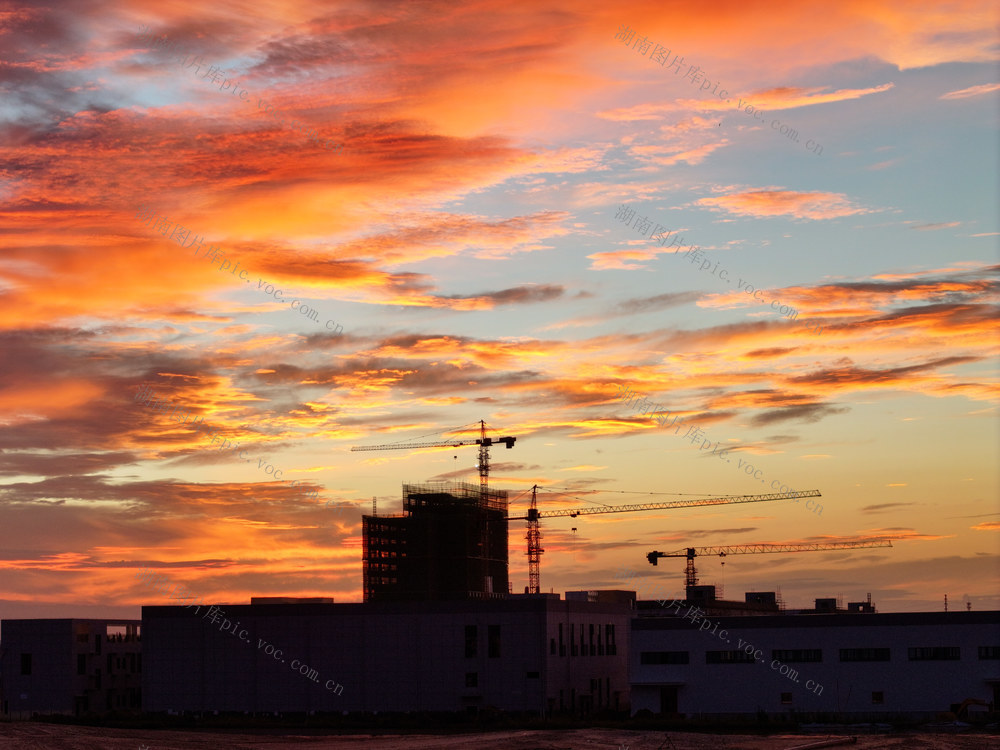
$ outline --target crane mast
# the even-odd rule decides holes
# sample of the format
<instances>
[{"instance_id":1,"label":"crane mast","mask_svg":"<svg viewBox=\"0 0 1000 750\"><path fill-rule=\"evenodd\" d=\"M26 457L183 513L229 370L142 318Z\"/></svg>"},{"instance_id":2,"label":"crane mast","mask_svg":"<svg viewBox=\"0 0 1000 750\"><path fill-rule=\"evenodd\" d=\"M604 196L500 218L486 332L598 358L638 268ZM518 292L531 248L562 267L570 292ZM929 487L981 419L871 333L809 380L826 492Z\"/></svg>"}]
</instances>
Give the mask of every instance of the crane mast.
<instances>
[{"instance_id":1,"label":"crane mast","mask_svg":"<svg viewBox=\"0 0 1000 750\"><path fill-rule=\"evenodd\" d=\"M532 496L529 511L528 527L526 537L528 544L527 551L529 571L529 593L540 593L540 557L544 550L541 546L541 537L538 519L536 490L538 485L533 485L532 490Z\"/></svg>"}]
</instances>

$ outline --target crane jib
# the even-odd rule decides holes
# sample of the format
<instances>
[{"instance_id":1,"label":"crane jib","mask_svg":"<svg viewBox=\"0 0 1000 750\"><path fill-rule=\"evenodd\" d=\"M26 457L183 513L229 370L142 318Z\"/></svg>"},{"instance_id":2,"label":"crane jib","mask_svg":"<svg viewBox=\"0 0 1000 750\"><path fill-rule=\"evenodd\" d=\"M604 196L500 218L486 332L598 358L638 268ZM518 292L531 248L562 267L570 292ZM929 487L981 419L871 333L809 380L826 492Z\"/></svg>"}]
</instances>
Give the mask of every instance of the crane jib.
<instances>
[{"instance_id":1,"label":"crane jib","mask_svg":"<svg viewBox=\"0 0 1000 750\"><path fill-rule=\"evenodd\" d=\"M807 491L793 491L782 493L773 493L761 495L727 496L714 498L616 506L605 506L593 508L581 508L545 511L537 511L537 517L542 518L565 517L576 517L581 515L658 510L714 505L747 503L823 496L817 489ZM533 520L526 516L508 517L508 520Z\"/></svg>"}]
</instances>

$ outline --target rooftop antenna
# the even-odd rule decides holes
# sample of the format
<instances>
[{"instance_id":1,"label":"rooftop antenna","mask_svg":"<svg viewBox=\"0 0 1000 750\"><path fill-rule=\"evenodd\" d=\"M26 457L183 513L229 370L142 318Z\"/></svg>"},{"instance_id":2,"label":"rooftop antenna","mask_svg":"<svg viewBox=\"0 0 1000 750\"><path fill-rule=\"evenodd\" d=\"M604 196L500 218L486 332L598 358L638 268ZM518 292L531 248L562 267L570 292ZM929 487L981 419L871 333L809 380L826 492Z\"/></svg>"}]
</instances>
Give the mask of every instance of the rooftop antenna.
<instances>
[{"instance_id":1,"label":"rooftop antenna","mask_svg":"<svg viewBox=\"0 0 1000 750\"><path fill-rule=\"evenodd\" d=\"M372 512L373 517L377 516L377 500L375 496L374 495L372 499L373 503L373 514Z\"/></svg>"},{"instance_id":2,"label":"rooftop antenna","mask_svg":"<svg viewBox=\"0 0 1000 750\"><path fill-rule=\"evenodd\" d=\"M948 610L948 598L946 593L944 596L944 611L947 612Z\"/></svg>"}]
</instances>

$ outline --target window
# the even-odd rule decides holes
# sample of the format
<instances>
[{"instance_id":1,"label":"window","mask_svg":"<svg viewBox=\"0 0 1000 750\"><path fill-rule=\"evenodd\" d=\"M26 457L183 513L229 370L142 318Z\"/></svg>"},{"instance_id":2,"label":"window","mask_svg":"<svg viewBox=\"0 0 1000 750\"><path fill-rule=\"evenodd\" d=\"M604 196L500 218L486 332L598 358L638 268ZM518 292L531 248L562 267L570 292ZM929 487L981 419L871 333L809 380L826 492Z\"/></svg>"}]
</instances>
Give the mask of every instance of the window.
<instances>
[{"instance_id":1,"label":"window","mask_svg":"<svg viewBox=\"0 0 1000 750\"><path fill-rule=\"evenodd\" d=\"M616 655L615 627L612 623L605 626L605 641L607 645L607 655L612 656Z\"/></svg>"},{"instance_id":2,"label":"window","mask_svg":"<svg viewBox=\"0 0 1000 750\"><path fill-rule=\"evenodd\" d=\"M855 649L840 649L839 653L841 662L857 662L890 661L890 648L857 648Z\"/></svg>"},{"instance_id":3,"label":"window","mask_svg":"<svg viewBox=\"0 0 1000 750\"><path fill-rule=\"evenodd\" d=\"M658 652L641 652L640 657L640 663L644 665L665 664L689 664L689 651L660 651Z\"/></svg>"},{"instance_id":4,"label":"window","mask_svg":"<svg viewBox=\"0 0 1000 750\"><path fill-rule=\"evenodd\" d=\"M706 664L730 664L745 663L754 664L755 660L752 653L748 654L739 650L735 651L706 651Z\"/></svg>"},{"instance_id":5,"label":"window","mask_svg":"<svg viewBox=\"0 0 1000 750\"><path fill-rule=\"evenodd\" d=\"M500 625L488 625L488 654L489 658L500 658Z\"/></svg>"},{"instance_id":6,"label":"window","mask_svg":"<svg viewBox=\"0 0 1000 750\"><path fill-rule=\"evenodd\" d=\"M465 657L468 658L475 657L477 654L478 629L476 625L467 625L465 628Z\"/></svg>"},{"instance_id":7,"label":"window","mask_svg":"<svg viewBox=\"0 0 1000 750\"><path fill-rule=\"evenodd\" d=\"M978 657L980 660L987 659L1000 659L1000 646L980 646L978 649Z\"/></svg>"},{"instance_id":8,"label":"window","mask_svg":"<svg viewBox=\"0 0 1000 750\"><path fill-rule=\"evenodd\" d=\"M21 653L21 675L31 675L32 671L32 655L29 653Z\"/></svg>"},{"instance_id":9,"label":"window","mask_svg":"<svg viewBox=\"0 0 1000 750\"><path fill-rule=\"evenodd\" d=\"M566 656L566 652L565 647L564 640L563 623L559 623L558 626L559 652L559 656L562 657Z\"/></svg>"},{"instance_id":10,"label":"window","mask_svg":"<svg viewBox=\"0 0 1000 750\"><path fill-rule=\"evenodd\" d=\"M959 647L926 647L924 648L908 648L909 661L938 660L960 660L960 651Z\"/></svg>"},{"instance_id":11,"label":"window","mask_svg":"<svg viewBox=\"0 0 1000 750\"><path fill-rule=\"evenodd\" d=\"M77 659L77 675L86 675L86 654L78 654Z\"/></svg>"},{"instance_id":12,"label":"window","mask_svg":"<svg viewBox=\"0 0 1000 750\"><path fill-rule=\"evenodd\" d=\"M571 656L578 656L578 647L575 638L575 625L572 623L570 623L569 634L569 638L571 649Z\"/></svg>"},{"instance_id":13,"label":"window","mask_svg":"<svg viewBox=\"0 0 1000 750\"><path fill-rule=\"evenodd\" d=\"M465 673L465 688L474 688L478 687L478 673L474 672Z\"/></svg>"},{"instance_id":14,"label":"window","mask_svg":"<svg viewBox=\"0 0 1000 750\"><path fill-rule=\"evenodd\" d=\"M872 694L872 705L884 705L884 693L881 691L873 691Z\"/></svg>"},{"instance_id":15,"label":"window","mask_svg":"<svg viewBox=\"0 0 1000 750\"><path fill-rule=\"evenodd\" d=\"M550 655L555 655L556 653L556 643L555 638L550 638Z\"/></svg>"},{"instance_id":16,"label":"window","mask_svg":"<svg viewBox=\"0 0 1000 750\"><path fill-rule=\"evenodd\" d=\"M822 662L822 649L795 649L793 650L772 650L772 658L781 661L782 663L803 662Z\"/></svg>"},{"instance_id":17,"label":"window","mask_svg":"<svg viewBox=\"0 0 1000 750\"><path fill-rule=\"evenodd\" d=\"M792 705L792 692L782 692L780 695L780 703L783 705Z\"/></svg>"},{"instance_id":18,"label":"window","mask_svg":"<svg viewBox=\"0 0 1000 750\"><path fill-rule=\"evenodd\" d=\"M527 679L540 679L540 671L529 671L525 674Z\"/></svg>"}]
</instances>

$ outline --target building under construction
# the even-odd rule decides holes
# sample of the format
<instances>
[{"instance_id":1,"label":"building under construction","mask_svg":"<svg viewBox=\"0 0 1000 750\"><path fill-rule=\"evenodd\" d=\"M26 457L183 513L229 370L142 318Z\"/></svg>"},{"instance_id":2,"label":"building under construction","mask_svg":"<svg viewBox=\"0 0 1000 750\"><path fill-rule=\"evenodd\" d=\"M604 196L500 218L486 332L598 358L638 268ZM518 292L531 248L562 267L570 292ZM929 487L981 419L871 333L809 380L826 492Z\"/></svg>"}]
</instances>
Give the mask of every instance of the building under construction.
<instances>
[{"instance_id":1,"label":"building under construction","mask_svg":"<svg viewBox=\"0 0 1000 750\"><path fill-rule=\"evenodd\" d=\"M426 484L403 484L403 514L388 516L363 515L363 601L424 601L497 598L508 596L507 491L488 490L479 485L461 482Z\"/></svg>"}]
</instances>

